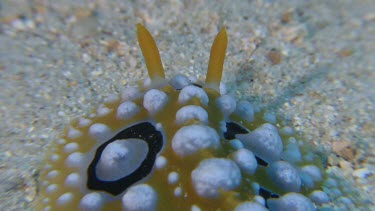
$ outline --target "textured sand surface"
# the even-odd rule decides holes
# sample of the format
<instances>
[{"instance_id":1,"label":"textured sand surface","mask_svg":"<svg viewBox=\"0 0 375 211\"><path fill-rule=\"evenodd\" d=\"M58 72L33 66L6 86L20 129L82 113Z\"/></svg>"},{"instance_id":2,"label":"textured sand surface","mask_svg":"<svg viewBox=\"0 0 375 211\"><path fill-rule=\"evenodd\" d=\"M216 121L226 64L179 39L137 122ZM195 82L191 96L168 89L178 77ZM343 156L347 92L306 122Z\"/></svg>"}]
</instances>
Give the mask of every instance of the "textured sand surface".
<instances>
[{"instance_id":1,"label":"textured sand surface","mask_svg":"<svg viewBox=\"0 0 375 211\"><path fill-rule=\"evenodd\" d=\"M1 0L0 5L0 112L0 210L31 210L38 191L38 169L49 144L73 118L89 113L109 94L120 92L123 87L146 77L145 67L135 36L135 23L142 22L155 37L160 50L167 77L180 72L204 80L211 42L222 25L226 26L229 41L224 69L223 79L228 85L228 90L237 97L247 99L283 119L301 133L304 140L329 151L327 162L332 169L340 173L359 190L365 201L362 209L375 209L370 199L375 197L375 89L375 4L372 0L354 1L276 1L270 0L246 1L160 1L98 1L66 0L57 1L35 0Z\"/></svg>"}]
</instances>

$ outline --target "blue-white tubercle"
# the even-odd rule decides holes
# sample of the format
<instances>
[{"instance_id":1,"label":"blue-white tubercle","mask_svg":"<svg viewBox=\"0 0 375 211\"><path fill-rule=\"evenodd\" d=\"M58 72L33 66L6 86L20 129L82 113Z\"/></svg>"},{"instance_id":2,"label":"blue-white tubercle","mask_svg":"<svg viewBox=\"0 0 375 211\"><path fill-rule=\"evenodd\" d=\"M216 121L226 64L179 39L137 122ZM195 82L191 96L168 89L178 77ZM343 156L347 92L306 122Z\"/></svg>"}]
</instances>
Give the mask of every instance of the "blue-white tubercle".
<instances>
[{"instance_id":1,"label":"blue-white tubercle","mask_svg":"<svg viewBox=\"0 0 375 211\"><path fill-rule=\"evenodd\" d=\"M289 127L283 128L284 133L279 133L280 123L272 124L266 122L252 104L246 101L237 102L232 96L220 93L220 84L227 42L226 30L222 28L216 37L212 46L206 80L202 86L182 75L178 75L169 80L165 78L164 71L156 44L147 29L137 23L137 36L148 71L150 82L139 86L126 88L119 97L111 97L92 115L77 120L70 125L63 136L52 147L52 151L45 160L40 176L40 199L37 205L37 210L118 210L141 211L164 210L234 210L238 211L261 210L313 210L322 205L332 202L331 197L323 190L329 190L322 185L333 180L326 176L318 158L305 150L303 143L295 140Z\"/></svg>"}]
</instances>

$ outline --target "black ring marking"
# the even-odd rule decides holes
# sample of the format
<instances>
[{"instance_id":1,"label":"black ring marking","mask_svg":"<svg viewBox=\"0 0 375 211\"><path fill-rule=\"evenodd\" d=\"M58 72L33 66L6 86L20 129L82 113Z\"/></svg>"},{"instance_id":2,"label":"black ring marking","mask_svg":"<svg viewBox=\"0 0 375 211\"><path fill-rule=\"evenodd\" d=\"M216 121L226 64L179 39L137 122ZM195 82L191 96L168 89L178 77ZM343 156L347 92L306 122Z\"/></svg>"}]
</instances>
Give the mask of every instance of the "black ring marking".
<instances>
[{"instance_id":1,"label":"black ring marking","mask_svg":"<svg viewBox=\"0 0 375 211\"><path fill-rule=\"evenodd\" d=\"M258 165L266 167L268 166L268 163L259 157L255 155L256 160Z\"/></svg>"},{"instance_id":2,"label":"black ring marking","mask_svg":"<svg viewBox=\"0 0 375 211\"><path fill-rule=\"evenodd\" d=\"M156 156L158 152L162 149L163 143L163 137L160 131L157 131L155 127L151 123L147 122L143 122L125 129L120 132L100 146L96 151L95 157L89 166L87 170L87 178L88 176L87 185L88 189L104 191L113 195L117 195L121 193L135 183L139 181L148 175L151 171L155 162ZM96 167L99 161L103 151L107 145L117 140L126 139L132 139L130 138L140 139L144 141L148 144L148 152L146 157L141 164L135 171L128 175L120 179L113 181L104 181L98 178L96 174Z\"/></svg>"},{"instance_id":3,"label":"black ring marking","mask_svg":"<svg viewBox=\"0 0 375 211\"><path fill-rule=\"evenodd\" d=\"M226 131L223 135L225 139L230 140L235 139L235 135L238 134L245 134L249 133L249 131L243 127L236 123L232 122L226 122Z\"/></svg>"}]
</instances>

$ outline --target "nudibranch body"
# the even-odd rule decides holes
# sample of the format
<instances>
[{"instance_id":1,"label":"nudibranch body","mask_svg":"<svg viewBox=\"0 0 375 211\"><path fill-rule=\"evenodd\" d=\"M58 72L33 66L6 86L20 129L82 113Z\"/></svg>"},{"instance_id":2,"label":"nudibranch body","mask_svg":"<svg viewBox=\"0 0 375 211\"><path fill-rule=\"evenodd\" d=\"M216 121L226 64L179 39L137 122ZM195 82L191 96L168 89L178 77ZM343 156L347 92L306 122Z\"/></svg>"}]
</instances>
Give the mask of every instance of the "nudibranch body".
<instances>
[{"instance_id":1,"label":"nudibranch body","mask_svg":"<svg viewBox=\"0 0 375 211\"><path fill-rule=\"evenodd\" d=\"M71 124L62 138L57 141L42 167L40 197L37 208L41 210L114 210L144 211L159 210L268 210L313 210L317 207L331 202L331 196L327 195L329 180L323 173L319 158L312 153L302 154L302 143L295 140L289 127L282 128L277 122L269 122L247 101L236 101L232 96L220 93L220 83L227 42L226 30L222 28L216 37L212 46L205 84L201 85L182 75L178 75L167 81L156 45L150 34L142 25L137 24L137 36L147 67L150 81L135 87L126 88L119 97L112 96L90 116L78 119Z\"/></svg>"}]
</instances>

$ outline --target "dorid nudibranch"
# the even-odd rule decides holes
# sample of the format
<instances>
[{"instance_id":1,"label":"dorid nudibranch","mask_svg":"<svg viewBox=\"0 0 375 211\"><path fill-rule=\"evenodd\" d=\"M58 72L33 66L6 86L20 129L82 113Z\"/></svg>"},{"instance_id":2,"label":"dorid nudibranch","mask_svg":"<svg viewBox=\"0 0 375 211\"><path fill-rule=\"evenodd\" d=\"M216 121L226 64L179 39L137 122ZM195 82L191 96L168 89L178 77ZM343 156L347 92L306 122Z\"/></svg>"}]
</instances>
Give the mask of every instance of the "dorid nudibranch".
<instances>
[{"instance_id":1,"label":"dorid nudibranch","mask_svg":"<svg viewBox=\"0 0 375 211\"><path fill-rule=\"evenodd\" d=\"M271 124L247 101L237 101L232 96L220 93L220 84L227 42L226 30L222 28L216 37L211 48L209 63L205 83L199 84L191 82L186 76L178 75L169 80L165 78L164 71L155 41L145 27L137 23L137 37L147 68L151 83L126 88L119 98L112 98L98 109L95 115L79 119L71 124L64 135L52 146L52 151L45 160L40 176L41 185L40 196L37 206L38 210L118 210L141 211L164 210L232 210L314 210L318 207L327 206L339 197L345 198L340 191L340 185L326 175L318 156L311 153L303 142L296 140L291 132L281 134L282 123Z\"/></svg>"}]
</instances>

